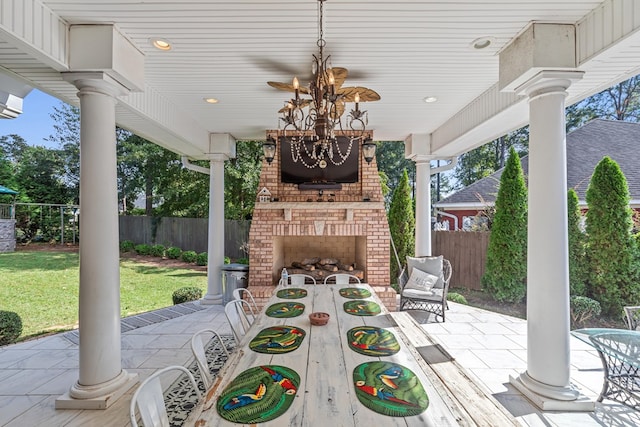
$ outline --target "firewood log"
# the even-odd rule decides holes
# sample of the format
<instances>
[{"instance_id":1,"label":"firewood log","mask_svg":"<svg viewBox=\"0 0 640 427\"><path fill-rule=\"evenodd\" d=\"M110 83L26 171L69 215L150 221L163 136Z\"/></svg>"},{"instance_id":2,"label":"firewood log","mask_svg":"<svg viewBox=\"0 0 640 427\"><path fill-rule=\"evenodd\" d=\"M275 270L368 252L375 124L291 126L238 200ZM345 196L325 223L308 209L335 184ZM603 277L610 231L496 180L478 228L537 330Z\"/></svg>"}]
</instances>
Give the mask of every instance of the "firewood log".
<instances>
[{"instance_id":1,"label":"firewood log","mask_svg":"<svg viewBox=\"0 0 640 427\"><path fill-rule=\"evenodd\" d=\"M322 259L321 259L317 262L321 265L334 265L339 263L339 260L334 258L324 258Z\"/></svg>"},{"instance_id":2,"label":"firewood log","mask_svg":"<svg viewBox=\"0 0 640 427\"><path fill-rule=\"evenodd\" d=\"M320 264L315 265L317 266L321 269L332 272L336 272L338 269L339 268L335 265L331 264L326 264L324 265Z\"/></svg>"},{"instance_id":3,"label":"firewood log","mask_svg":"<svg viewBox=\"0 0 640 427\"><path fill-rule=\"evenodd\" d=\"M315 270L315 266L313 265L304 264L299 262L292 262L292 266L296 268L304 269L306 271L311 271Z\"/></svg>"},{"instance_id":4,"label":"firewood log","mask_svg":"<svg viewBox=\"0 0 640 427\"><path fill-rule=\"evenodd\" d=\"M311 258L307 258L301 261L300 264L307 265L312 265L317 263L321 260L320 259L319 257L315 257Z\"/></svg>"},{"instance_id":5,"label":"firewood log","mask_svg":"<svg viewBox=\"0 0 640 427\"><path fill-rule=\"evenodd\" d=\"M340 263L339 262L338 267L341 271L342 270L349 272L354 270L354 269L353 265L342 264Z\"/></svg>"},{"instance_id":6,"label":"firewood log","mask_svg":"<svg viewBox=\"0 0 640 427\"><path fill-rule=\"evenodd\" d=\"M362 270L355 270L355 268L352 272L351 270L349 274L351 274L357 277L361 280L364 280L364 271Z\"/></svg>"}]
</instances>

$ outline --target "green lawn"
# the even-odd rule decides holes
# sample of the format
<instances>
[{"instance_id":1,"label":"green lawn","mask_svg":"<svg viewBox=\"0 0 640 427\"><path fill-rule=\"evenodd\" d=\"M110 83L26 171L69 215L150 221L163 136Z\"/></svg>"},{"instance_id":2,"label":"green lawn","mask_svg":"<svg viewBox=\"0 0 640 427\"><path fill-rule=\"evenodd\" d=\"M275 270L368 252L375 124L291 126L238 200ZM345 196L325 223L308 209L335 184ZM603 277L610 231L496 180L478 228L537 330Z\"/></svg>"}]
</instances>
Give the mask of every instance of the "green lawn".
<instances>
[{"instance_id":1,"label":"green lawn","mask_svg":"<svg viewBox=\"0 0 640 427\"><path fill-rule=\"evenodd\" d=\"M47 332L72 329L78 322L79 257L77 253L46 251L21 251L0 254L0 310L14 311L20 315L23 323L23 330L20 340ZM205 291L207 284L206 272L177 268L153 267L127 260L120 261L121 288L121 316L126 316L172 305L172 294L176 289L186 286L197 286Z\"/></svg>"}]
</instances>

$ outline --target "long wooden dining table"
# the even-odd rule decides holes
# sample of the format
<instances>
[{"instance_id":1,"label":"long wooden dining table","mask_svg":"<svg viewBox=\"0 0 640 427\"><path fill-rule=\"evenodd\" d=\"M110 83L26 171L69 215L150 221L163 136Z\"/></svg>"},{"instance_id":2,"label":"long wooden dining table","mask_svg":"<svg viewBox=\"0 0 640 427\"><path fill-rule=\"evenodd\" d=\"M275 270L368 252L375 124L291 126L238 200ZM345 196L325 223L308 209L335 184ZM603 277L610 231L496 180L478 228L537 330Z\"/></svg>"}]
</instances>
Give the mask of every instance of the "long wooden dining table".
<instances>
[{"instance_id":1,"label":"long wooden dining table","mask_svg":"<svg viewBox=\"0 0 640 427\"><path fill-rule=\"evenodd\" d=\"M290 287L306 291L306 296L293 299L279 298L276 291L240 343L206 395L192 412L185 425L199 427L245 425L276 426L442 426L471 425L460 415L462 411L446 393L440 380L424 371L425 364L367 283L344 285L305 285ZM289 407L276 418L265 422L244 424L223 419L219 413L218 401L235 378L249 369L273 365L285 367L299 374L299 385L292 390L296 392ZM428 407L417 415L401 416L397 414L385 415L368 408L358 399L354 376L356 367L377 361L390 362L409 369L419 381L428 398ZM399 351L393 355L377 357L358 353L349 346L348 331L360 326L371 326L391 331L400 345ZM281 354L266 354L253 351L249 345L259 332L267 328L285 325L301 330L306 333L299 347L293 351ZM265 311L270 305L287 302L302 303L305 311L297 317L281 318L268 316ZM380 313L375 315L360 315L345 312L345 303L349 301L375 302L380 308ZM366 392L381 398L393 400L394 376L392 371L385 380L388 387L369 387ZM359 288L372 295L358 300L343 297L340 293L341 288ZM313 312L322 312L330 314L329 322L323 326L311 325L308 315ZM249 396L243 395L243 399L259 399L263 397L259 389ZM273 378L283 384L282 376ZM365 387L360 381L359 385L364 391ZM287 289L280 286L275 290Z\"/></svg>"}]
</instances>

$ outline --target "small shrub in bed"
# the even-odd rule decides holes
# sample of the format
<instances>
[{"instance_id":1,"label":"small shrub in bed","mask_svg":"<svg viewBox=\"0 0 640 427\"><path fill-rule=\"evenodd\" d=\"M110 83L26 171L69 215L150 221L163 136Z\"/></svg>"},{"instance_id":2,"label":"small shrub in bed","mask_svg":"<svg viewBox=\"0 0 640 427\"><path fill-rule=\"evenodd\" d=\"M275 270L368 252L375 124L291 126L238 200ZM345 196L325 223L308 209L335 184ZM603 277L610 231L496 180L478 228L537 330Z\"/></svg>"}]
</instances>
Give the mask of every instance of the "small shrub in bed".
<instances>
[{"instance_id":1,"label":"small shrub in bed","mask_svg":"<svg viewBox=\"0 0 640 427\"><path fill-rule=\"evenodd\" d=\"M457 303L468 305L466 298L462 295L458 293L452 292L451 292L447 294L447 300Z\"/></svg>"},{"instance_id":2,"label":"small shrub in bed","mask_svg":"<svg viewBox=\"0 0 640 427\"><path fill-rule=\"evenodd\" d=\"M166 247L165 249L164 245L156 244L151 247L150 252L152 256L159 257L163 257L165 253Z\"/></svg>"},{"instance_id":3,"label":"small shrub in bed","mask_svg":"<svg viewBox=\"0 0 640 427\"><path fill-rule=\"evenodd\" d=\"M230 257L226 256L224 258L224 264L230 264L231 262L231 261Z\"/></svg>"},{"instance_id":4,"label":"small shrub in bed","mask_svg":"<svg viewBox=\"0 0 640 427\"><path fill-rule=\"evenodd\" d=\"M590 298L582 296L572 296L570 300L570 304L571 324L572 328L583 328L585 321L592 317L600 315L601 311L601 306L599 302Z\"/></svg>"},{"instance_id":5,"label":"small shrub in bed","mask_svg":"<svg viewBox=\"0 0 640 427\"><path fill-rule=\"evenodd\" d=\"M134 250L135 245L132 241L128 240L123 240L125 241L120 242L120 250L123 252L130 252Z\"/></svg>"},{"instance_id":6,"label":"small shrub in bed","mask_svg":"<svg viewBox=\"0 0 640 427\"><path fill-rule=\"evenodd\" d=\"M208 256L207 252L202 252L197 255L196 264L200 266L204 266L207 265L208 261Z\"/></svg>"},{"instance_id":7,"label":"small shrub in bed","mask_svg":"<svg viewBox=\"0 0 640 427\"><path fill-rule=\"evenodd\" d=\"M197 253L194 251L184 251L181 256L181 257L184 262L191 263L195 263L197 259Z\"/></svg>"},{"instance_id":8,"label":"small shrub in bed","mask_svg":"<svg viewBox=\"0 0 640 427\"><path fill-rule=\"evenodd\" d=\"M166 252L167 257L171 259L179 259L182 253L182 251L180 248L172 246L167 249Z\"/></svg>"},{"instance_id":9,"label":"small shrub in bed","mask_svg":"<svg viewBox=\"0 0 640 427\"><path fill-rule=\"evenodd\" d=\"M17 313L9 311L0 310L0 346L11 344L15 342L22 332L22 322L20 317Z\"/></svg>"},{"instance_id":10,"label":"small shrub in bed","mask_svg":"<svg viewBox=\"0 0 640 427\"><path fill-rule=\"evenodd\" d=\"M140 244L135 246L135 252L140 255L150 255L151 251L151 246L147 244Z\"/></svg>"},{"instance_id":11,"label":"small shrub in bed","mask_svg":"<svg viewBox=\"0 0 640 427\"><path fill-rule=\"evenodd\" d=\"M173 292L172 298L174 305L179 304L190 301L194 301L202 298L203 291L199 288L195 287L184 287L180 288Z\"/></svg>"}]
</instances>

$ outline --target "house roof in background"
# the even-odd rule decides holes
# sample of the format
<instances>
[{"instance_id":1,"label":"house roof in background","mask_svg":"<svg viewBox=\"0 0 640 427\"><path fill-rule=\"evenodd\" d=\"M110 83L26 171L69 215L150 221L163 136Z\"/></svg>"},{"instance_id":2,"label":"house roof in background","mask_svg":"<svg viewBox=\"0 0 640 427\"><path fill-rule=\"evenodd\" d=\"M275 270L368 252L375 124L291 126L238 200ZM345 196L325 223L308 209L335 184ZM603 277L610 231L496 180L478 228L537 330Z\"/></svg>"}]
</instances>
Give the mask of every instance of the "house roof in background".
<instances>
[{"instance_id":1,"label":"house roof in background","mask_svg":"<svg viewBox=\"0 0 640 427\"><path fill-rule=\"evenodd\" d=\"M567 134L567 187L575 189L581 202L585 200L587 189L594 169L597 164L604 156L608 156L618 163L627 180L630 194L632 200L640 200L640 124L628 122L599 119L595 119L581 127ZM495 202L502 173L503 168L490 175L443 199L434 206L441 208L452 205L469 206L484 202L491 203ZM528 156L523 156L521 163L526 177L528 173Z\"/></svg>"}]
</instances>

